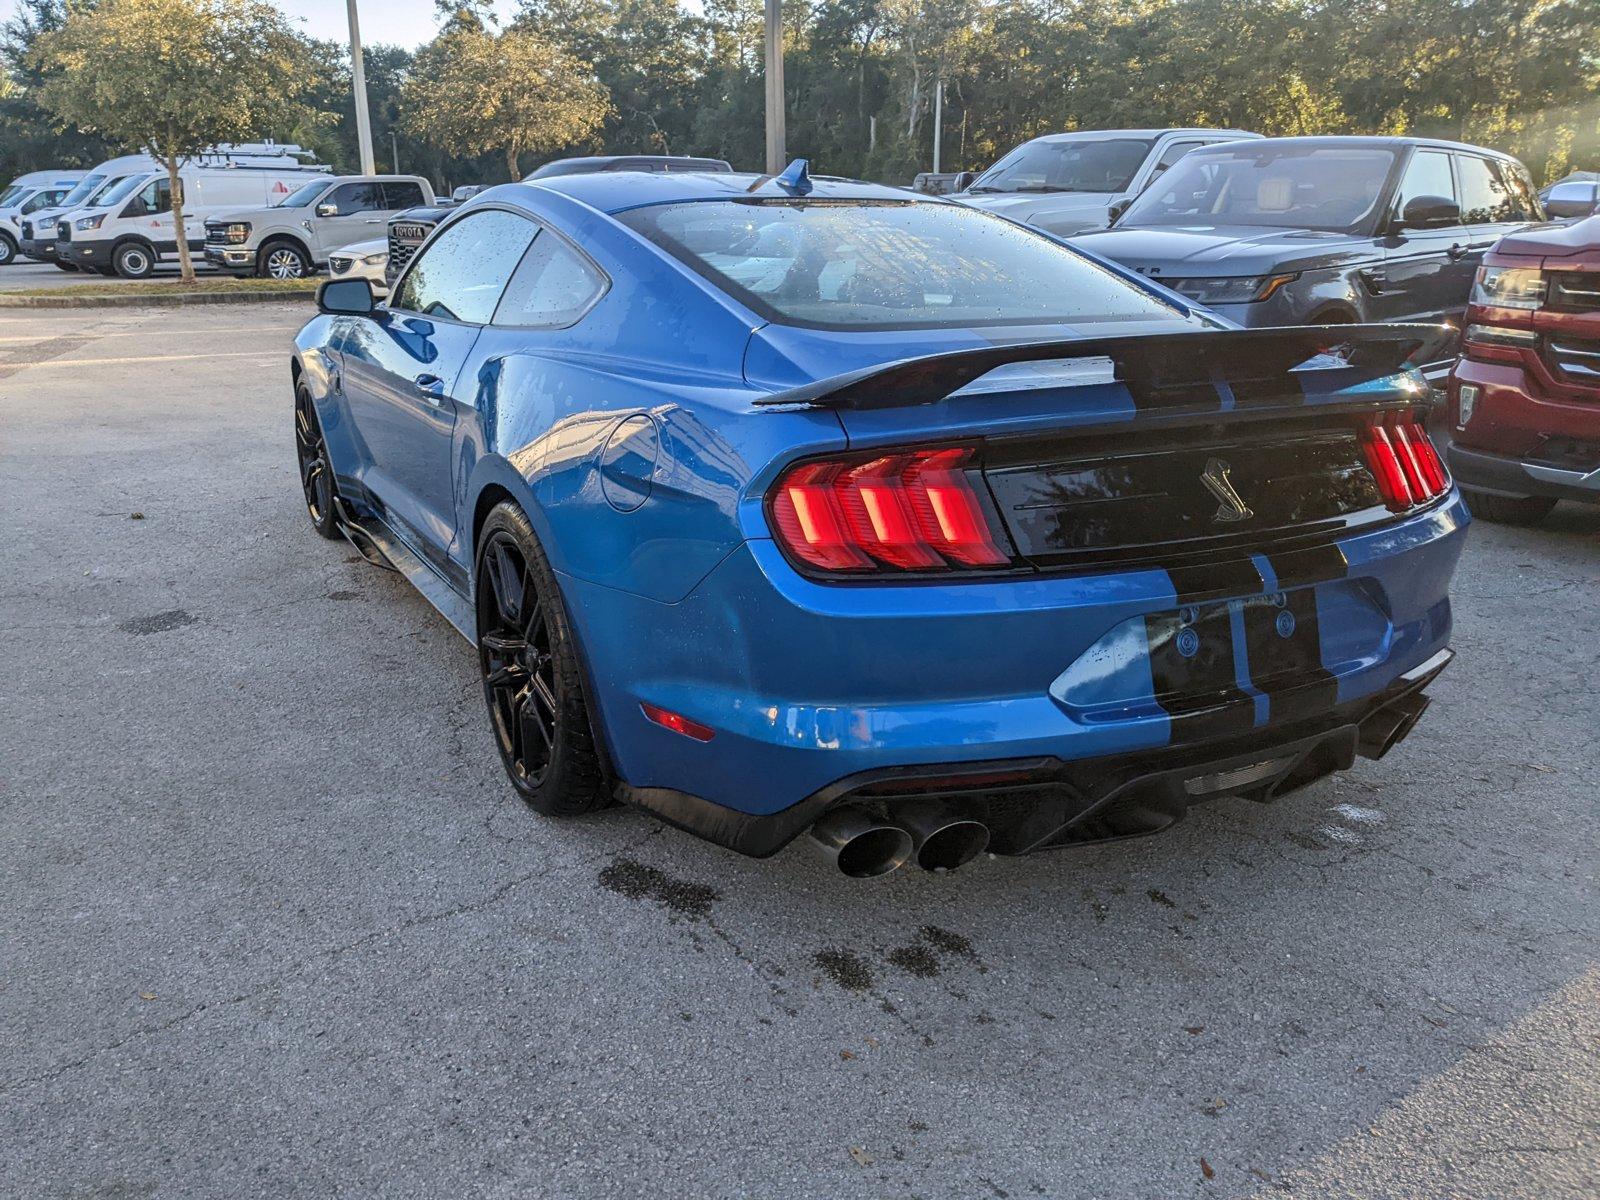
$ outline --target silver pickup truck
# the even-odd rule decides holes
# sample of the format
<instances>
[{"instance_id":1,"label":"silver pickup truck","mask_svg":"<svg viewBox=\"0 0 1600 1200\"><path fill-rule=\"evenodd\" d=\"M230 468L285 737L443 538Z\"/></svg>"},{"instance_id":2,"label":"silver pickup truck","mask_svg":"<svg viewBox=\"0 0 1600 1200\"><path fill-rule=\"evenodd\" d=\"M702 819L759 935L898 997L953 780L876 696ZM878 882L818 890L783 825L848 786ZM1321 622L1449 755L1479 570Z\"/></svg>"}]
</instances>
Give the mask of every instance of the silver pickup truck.
<instances>
[{"instance_id":1,"label":"silver pickup truck","mask_svg":"<svg viewBox=\"0 0 1600 1200\"><path fill-rule=\"evenodd\" d=\"M406 209L434 202L432 185L422 177L409 175L323 176L298 188L271 207L224 212L206 220L204 258L229 272L289 280L309 276L326 264L330 254L344 246L383 237L389 216Z\"/></svg>"}]
</instances>

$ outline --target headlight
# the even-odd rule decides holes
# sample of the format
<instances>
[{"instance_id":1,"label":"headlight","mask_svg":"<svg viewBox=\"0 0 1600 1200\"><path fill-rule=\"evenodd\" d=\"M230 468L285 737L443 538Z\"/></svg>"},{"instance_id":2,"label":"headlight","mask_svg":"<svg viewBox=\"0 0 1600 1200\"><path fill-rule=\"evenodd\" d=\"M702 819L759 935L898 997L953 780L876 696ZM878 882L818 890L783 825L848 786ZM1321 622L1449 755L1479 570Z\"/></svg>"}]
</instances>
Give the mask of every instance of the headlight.
<instances>
[{"instance_id":1,"label":"headlight","mask_svg":"<svg viewBox=\"0 0 1600 1200\"><path fill-rule=\"evenodd\" d=\"M1298 272L1272 275L1247 277L1201 278L1157 280L1188 298L1202 304L1225 304L1258 302L1267 299L1286 284L1298 278Z\"/></svg>"},{"instance_id":2,"label":"headlight","mask_svg":"<svg viewBox=\"0 0 1600 1200\"><path fill-rule=\"evenodd\" d=\"M224 236L226 242L234 244L244 243L248 240L252 227L249 223L244 222L232 223L226 226Z\"/></svg>"},{"instance_id":3,"label":"headlight","mask_svg":"<svg viewBox=\"0 0 1600 1200\"><path fill-rule=\"evenodd\" d=\"M364 256L361 261L364 265L376 267L386 265L388 258L387 252L383 251Z\"/></svg>"},{"instance_id":4,"label":"headlight","mask_svg":"<svg viewBox=\"0 0 1600 1200\"><path fill-rule=\"evenodd\" d=\"M1485 266L1479 268L1471 295L1471 304L1515 309L1536 310L1543 306L1547 291L1547 281L1539 269Z\"/></svg>"},{"instance_id":5,"label":"headlight","mask_svg":"<svg viewBox=\"0 0 1600 1200\"><path fill-rule=\"evenodd\" d=\"M85 231L99 229L105 218L105 213L93 216L80 218L73 222L74 230Z\"/></svg>"}]
</instances>

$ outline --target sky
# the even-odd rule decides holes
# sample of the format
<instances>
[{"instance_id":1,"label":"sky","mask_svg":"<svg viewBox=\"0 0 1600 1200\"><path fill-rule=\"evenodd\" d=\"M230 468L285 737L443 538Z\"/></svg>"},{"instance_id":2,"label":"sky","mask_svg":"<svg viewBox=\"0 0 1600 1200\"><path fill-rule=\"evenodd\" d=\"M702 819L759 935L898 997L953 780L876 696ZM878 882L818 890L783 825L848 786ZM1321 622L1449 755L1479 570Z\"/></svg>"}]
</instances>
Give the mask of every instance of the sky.
<instances>
[{"instance_id":1,"label":"sky","mask_svg":"<svg viewBox=\"0 0 1600 1200\"><path fill-rule=\"evenodd\" d=\"M433 37L438 27L434 0L357 0L363 42L397 44L412 49ZM346 39L348 35L346 0L272 0L275 4L298 23L306 34L321 39ZM0 0L0 19L10 18L18 8L17 0ZM497 7L504 18L516 7L511 0L497 0Z\"/></svg>"}]
</instances>

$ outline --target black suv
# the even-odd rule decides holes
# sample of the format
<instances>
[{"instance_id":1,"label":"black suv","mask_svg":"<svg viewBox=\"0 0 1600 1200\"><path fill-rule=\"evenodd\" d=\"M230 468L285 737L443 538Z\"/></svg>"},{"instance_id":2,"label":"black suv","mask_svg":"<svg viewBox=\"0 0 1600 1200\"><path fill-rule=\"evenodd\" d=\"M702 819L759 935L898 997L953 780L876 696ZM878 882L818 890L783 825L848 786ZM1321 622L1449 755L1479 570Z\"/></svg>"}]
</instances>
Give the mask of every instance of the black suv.
<instances>
[{"instance_id":1,"label":"black suv","mask_svg":"<svg viewBox=\"0 0 1600 1200\"><path fill-rule=\"evenodd\" d=\"M1501 237L1544 217L1526 168L1513 157L1480 147L1418 138L1329 136L1238 141L1193 150L1125 207L1111 230L1074 237L1073 244L1148 276L1229 320L1245 327L1378 321L1449 320L1459 326L1482 254Z\"/></svg>"}]
</instances>

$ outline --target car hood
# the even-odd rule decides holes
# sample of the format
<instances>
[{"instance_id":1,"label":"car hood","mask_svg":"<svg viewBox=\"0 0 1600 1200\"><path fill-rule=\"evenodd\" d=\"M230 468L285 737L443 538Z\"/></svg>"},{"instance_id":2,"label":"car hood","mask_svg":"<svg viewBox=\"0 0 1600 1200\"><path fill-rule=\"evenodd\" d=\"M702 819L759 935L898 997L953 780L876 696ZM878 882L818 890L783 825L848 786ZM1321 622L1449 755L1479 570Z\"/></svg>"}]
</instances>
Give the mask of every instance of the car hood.
<instances>
[{"instance_id":1,"label":"car hood","mask_svg":"<svg viewBox=\"0 0 1600 1200\"><path fill-rule=\"evenodd\" d=\"M1190 226L1112 228L1076 239L1074 245L1156 278L1180 278L1199 275L1248 276L1378 257L1373 239L1323 231L1246 227Z\"/></svg>"},{"instance_id":2,"label":"car hood","mask_svg":"<svg viewBox=\"0 0 1600 1200\"><path fill-rule=\"evenodd\" d=\"M1083 229L1103 227L1106 223L1109 205L1119 197L1114 193L964 193L956 193L950 198L961 203L1006 217L1011 220L1059 233L1073 233Z\"/></svg>"},{"instance_id":3,"label":"car hood","mask_svg":"<svg viewBox=\"0 0 1600 1200\"><path fill-rule=\"evenodd\" d=\"M296 214L300 214L309 210L298 209L286 209L270 206L234 209L212 214L206 218L206 224L225 224L237 222L263 223L281 220L294 221Z\"/></svg>"},{"instance_id":4,"label":"car hood","mask_svg":"<svg viewBox=\"0 0 1600 1200\"><path fill-rule=\"evenodd\" d=\"M335 254L355 258L363 257L381 252L386 253L388 249L388 242L386 238L367 240L342 246L332 252Z\"/></svg>"}]
</instances>

